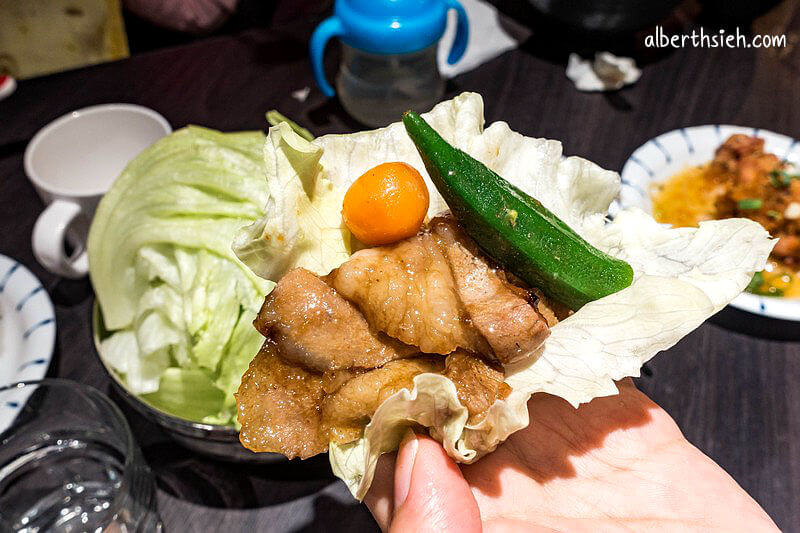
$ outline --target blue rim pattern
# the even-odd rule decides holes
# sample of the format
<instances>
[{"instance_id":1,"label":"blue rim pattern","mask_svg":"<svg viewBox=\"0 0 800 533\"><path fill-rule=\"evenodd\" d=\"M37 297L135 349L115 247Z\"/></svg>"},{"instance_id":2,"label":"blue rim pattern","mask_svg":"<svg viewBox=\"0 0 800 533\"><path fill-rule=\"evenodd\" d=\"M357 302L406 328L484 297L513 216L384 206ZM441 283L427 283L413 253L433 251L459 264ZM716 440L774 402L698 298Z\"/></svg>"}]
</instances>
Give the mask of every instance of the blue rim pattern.
<instances>
[{"instance_id":1,"label":"blue rim pattern","mask_svg":"<svg viewBox=\"0 0 800 533\"><path fill-rule=\"evenodd\" d=\"M52 303L47 292L36 277L21 263L0 254L0 304L4 313L1 331L4 337L0 355L4 369L0 385L4 385L20 381L29 381L41 379L45 376L53 353L56 333L56 322ZM0 430L7 426L25 403L27 396L21 394L19 398L7 401L0 405Z\"/></svg>"},{"instance_id":2,"label":"blue rim pattern","mask_svg":"<svg viewBox=\"0 0 800 533\"><path fill-rule=\"evenodd\" d=\"M26 303L34 296L39 292L45 289L40 285L32 290L25 296L19 302L15 307L16 311L20 312Z\"/></svg>"},{"instance_id":3,"label":"blue rim pattern","mask_svg":"<svg viewBox=\"0 0 800 533\"><path fill-rule=\"evenodd\" d=\"M50 318L44 319L38 322L25 331L23 335L23 339L28 339L34 331L42 327L55 322L54 318Z\"/></svg>"},{"instance_id":4,"label":"blue rim pattern","mask_svg":"<svg viewBox=\"0 0 800 533\"><path fill-rule=\"evenodd\" d=\"M5 288L9 281L11 277L19 268L21 266L20 263L14 263L6 272L0 279L0 293L4 292Z\"/></svg>"},{"instance_id":5,"label":"blue rim pattern","mask_svg":"<svg viewBox=\"0 0 800 533\"><path fill-rule=\"evenodd\" d=\"M662 152L665 158L666 163L672 163L672 156L669 151L665 148L657 138L655 138L650 141Z\"/></svg>"}]
</instances>

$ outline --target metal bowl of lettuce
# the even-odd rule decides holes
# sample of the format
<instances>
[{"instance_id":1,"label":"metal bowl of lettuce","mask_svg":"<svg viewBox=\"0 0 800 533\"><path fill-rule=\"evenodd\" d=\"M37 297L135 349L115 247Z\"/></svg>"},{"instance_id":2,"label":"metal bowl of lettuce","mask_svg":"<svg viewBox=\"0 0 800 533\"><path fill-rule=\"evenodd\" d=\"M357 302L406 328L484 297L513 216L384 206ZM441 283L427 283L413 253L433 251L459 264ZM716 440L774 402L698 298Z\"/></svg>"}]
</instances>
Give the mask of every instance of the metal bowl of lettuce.
<instances>
[{"instance_id":1,"label":"metal bowl of lettuce","mask_svg":"<svg viewBox=\"0 0 800 533\"><path fill-rule=\"evenodd\" d=\"M286 461L285 457L279 454L267 453L255 453L243 447L239 441L239 430L231 425L205 423L174 415L165 410L171 408L166 404L131 393L126 384L125 377L108 365L100 353L102 341L108 338L109 333L105 329L99 307L95 301L92 312L92 322L94 343L102 365L111 378L112 386L117 394L137 413L162 427L171 438L186 448L203 455L217 460L260 464ZM179 397L186 393L179 388L192 385L174 382L169 385L178 388L163 392L161 396L173 394Z\"/></svg>"},{"instance_id":2,"label":"metal bowl of lettuce","mask_svg":"<svg viewBox=\"0 0 800 533\"><path fill-rule=\"evenodd\" d=\"M100 203L90 229L88 244L91 280L97 297L93 319L93 335L99 357L121 396L135 410L164 428L176 441L199 453L225 460L271 462L285 459L278 454L254 454L239 444L234 394L243 373L264 340L251 324L272 283L255 276L231 251L233 236L240 229L262 216L267 200L263 153L265 137L262 132L223 133L191 125L159 140L130 162Z\"/></svg>"}]
</instances>

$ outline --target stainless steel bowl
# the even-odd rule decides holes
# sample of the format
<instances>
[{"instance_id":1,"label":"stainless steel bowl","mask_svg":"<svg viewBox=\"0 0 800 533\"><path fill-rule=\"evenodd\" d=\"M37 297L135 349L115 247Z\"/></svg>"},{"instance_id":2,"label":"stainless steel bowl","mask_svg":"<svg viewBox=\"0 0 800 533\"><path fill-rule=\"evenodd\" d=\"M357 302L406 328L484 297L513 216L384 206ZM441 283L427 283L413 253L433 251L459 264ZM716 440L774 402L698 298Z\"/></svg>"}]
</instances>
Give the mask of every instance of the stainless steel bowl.
<instances>
[{"instance_id":1,"label":"stainless steel bowl","mask_svg":"<svg viewBox=\"0 0 800 533\"><path fill-rule=\"evenodd\" d=\"M282 462L288 460L283 455L272 453L255 453L243 447L239 441L239 433L234 427L202 423L177 417L160 410L148 404L127 390L122 379L115 370L107 366L100 353L100 332L104 330L101 326L99 306L95 300L92 313L92 334L98 359L110 377L115 390L124 401L132 408L147 419L154 422L164 429L167 434L182 446L199 454L220 460L243 463L254 463L261 464Z\"/></svg>"}]
</instances>

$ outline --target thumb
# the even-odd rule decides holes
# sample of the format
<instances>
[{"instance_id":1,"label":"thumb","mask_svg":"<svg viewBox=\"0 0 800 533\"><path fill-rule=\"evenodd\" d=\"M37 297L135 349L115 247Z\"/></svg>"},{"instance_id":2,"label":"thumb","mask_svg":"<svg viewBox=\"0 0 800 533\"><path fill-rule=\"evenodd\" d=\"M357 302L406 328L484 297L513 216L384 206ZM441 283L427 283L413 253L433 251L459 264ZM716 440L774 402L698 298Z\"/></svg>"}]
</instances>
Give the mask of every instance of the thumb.
<instances>
[{"instance_id":1,"label":"thumb","mask_svg":"<svg viewBox=\"0 0 800 533\"><path fill-rule=\"evenodd\" d=\"M455 463L435 440L425 436L417 435L409 429L400 446L397 456L394 479L394 515L390 527L391 533L412 532L433 532L452 531L468 533L481 532L481 522L477 503L466 481Z\"/></svg>"}]
</instances>

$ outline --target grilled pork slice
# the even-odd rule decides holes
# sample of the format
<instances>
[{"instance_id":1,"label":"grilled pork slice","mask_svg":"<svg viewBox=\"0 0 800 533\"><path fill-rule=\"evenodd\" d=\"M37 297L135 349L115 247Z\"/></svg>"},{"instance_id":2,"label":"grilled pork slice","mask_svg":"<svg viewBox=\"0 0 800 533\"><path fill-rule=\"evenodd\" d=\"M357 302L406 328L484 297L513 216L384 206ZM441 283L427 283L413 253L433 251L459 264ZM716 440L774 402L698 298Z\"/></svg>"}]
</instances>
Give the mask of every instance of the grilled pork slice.
<instances>
[{"instance_id":1,"label":"grilled pork slice","mask_svg":"<svg viewBox=\"0 0 800 533\"><path fill-rule=\"evenodd\" d=\"M329 441L349 442L360 437L365 426L379 405L387 398L403 388L412 388L414 376L426 372L441 372L445 367L441 357L424 357L391 361L380 368L360 372L340 371L324 375L308 371L279 357L273 343L267 340L246 372L236 395L239 421L241 425L240 440L245 447L257 452L274 452L303 459L327 451ZM336 381L344 375L347 379L326 393L326 386Z\"/></svg>"},{"instance_id":2,"label":"grilled pork slice","mask_svg":"<svg viewBox=\"0 0 800 533\"><path fill-rule=\"evenodd\" d=\"M531 353L542 344L549 334L548 323L530 302L528 292L508 282L502 274L490 266L474 244L453 219L441 217L433 220L429 231L394 245L360 251L338 269L325 278L342 296L355 303L373 327L407 344L417 345L422 352L446 355L459 348L484 355L502 363L513 362Z\"/></svg>"},{"instance_id":3,"label":"grilled pork slice","mask_svg":"<svg viewBox=\"0 0 800 533\"><path fill-rule=\"evenodd\" d=\"M392 245L362 250L353 255L348 261L325 278L342 296L356 304L373 327L406 344L417 346L424 353L448 354L460 347L478 353L486 353L490 349L485 340L469 321L459 299L450 267L437 239L426 232Z\"/></svg>"},{"instance_id":4,"label":"grilled pork slice","mask_svg":"<svg viewBox=\"0 0 800 533\"><path fill-rule=\"evenodd\" d=\"M392 395L404 388L413 389L413 378L419 374L429 372L440 373L444 368L444 362L441 357L421 357L417 358L392 361L382 367L360 374L346 382L336 392L325 397L321 404L322 426L331 440L340 443L350 442L361 437L364 428L382 402Z\"/></svg>"},{"instance_id":5,"label":"grilled pork slice","mask_svg":"<svg viewBox=\"0 0 800 533\"><path fill-rule=\"evenodd\" d=\"M305 269L297 268L287 273L271 293L267 296L254 324L261 333L275 342L281 356L288 361L299 364L312 371L323 372L355 367L372 368L380 366L389 361L419 353L417 348L406 345L374 330L360 312L316 275Z\"/></svg>"},{"instance_id":6,"label":"grilled pork slice","mask_svg":"<svg viewBox=\"0 0 800 533\"><path fill-rule=\"evenodd\" d=\"M535 302L535 306L537 310L544 318L548 326L551 327L558 323L558 322L567 318L574 312L564 305L554 301L546 296L540 289L535 288L530 291Z\"/></svg>"},{"instance_id":7,"label":"grilled pork slice","mask_svg":"<svg viewBox=\"0 0 800 533\"><path fill-rule=\"evenodd\" d=\"M511 363L528 355L541 345L549 335L548 324L542 315L530 304L528 292L508 282L495 269L490 267L475 245L452 218L439 217L433 220L430 225L432 232L440 241L448 259L460 300L464 307L471 323L486 340L491 348L491 355L502 363Z\"/></svg>"},{"instance_id":8,"label":"grilled pork slice","mask_svg":"<svg viewBox=\"0 0 800 533\"><path fill-rule=\"evenodd\" d=\"M268 339L244 376L237 396L242 444L255 451L270 451L303 458L325 451L330 441L346 443L358 439L381 403L403 388L412 389L414 376L430 371L448 377L455 385L460 401L468 409L470 423L479 422L493 403L511 393L499 364L511 362L538 349L563 311L540 295L536 296L501 270L493 267L453 219L437 218L422 233L393 245L363 250L353 255L346 263L323 278L301 268L287 272L266 300L254 324Z\"/></svg>"},{"instance_id":9,"label":"grilled pork slice","mask_svg":"<svg viewBox=\"0 0 800 533\"><path fill-rule=\"evenodd\" d=\"M321 375L282 360L278 355L273 343L266 341L246 372L236 396L238 404L241 442L252 451L281 453L290 458L299 457L303 459L326 451L330 441L345 443L360 438L366 425L382 402L403 388L412 389L415 375L428 372L440 373L454 382L460 400L468 410L470 423L477 423L495 401L507 397L511 389L503 380L503 372L474 354L458 350L447 356L446 361L437 355L391 361L379 368L356 372L345 370ZM331 389L325 386L337 382Z\"/></svg>"},{"instance_id":10,"label":"grilled pork slice","mask_svg":"<svg viewBox=\"0 0 800 533\"><path fill-rule=\"evenodd\" d=\"M278 356L274 343L268 340L264 344L243 376L236 396L238 407L238 418L241 425L240 440L245 447L256 452L279 452L290 458L296 457L307 458L327 450L328 440L320 429L319 406L324 397L322 376L285 361Z\"/></svg>"},{"instance_id":11,"label":"grilled pork slice","mask_svg":"<svg viewBox=\"0 0 800 533\"><path fill-rule=\"evenodd\" d=\"M504 375L501 369L486 362L474 354L459 350L447 356L444 370L441 374L450 379L455 384L459 399L463 405L467 408L469 415L468 423L477 423L484 416L487 409L498 399L505 399L511 391L511 387L504 382Z\"/></svg>"},{"instance_id":12,"label":"grilled pork slice","mask_svg":"<svg viewBox=\"0 0 800 533\"><path fill-rule=\"evenodd\" d=\"M326 394L331 394L337 391L346 383L360 374L368 371L371 369L356 368L350 369L337 370L330 372L323 373L323 388Z\"/></svg>"}]
</instances>

